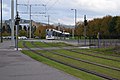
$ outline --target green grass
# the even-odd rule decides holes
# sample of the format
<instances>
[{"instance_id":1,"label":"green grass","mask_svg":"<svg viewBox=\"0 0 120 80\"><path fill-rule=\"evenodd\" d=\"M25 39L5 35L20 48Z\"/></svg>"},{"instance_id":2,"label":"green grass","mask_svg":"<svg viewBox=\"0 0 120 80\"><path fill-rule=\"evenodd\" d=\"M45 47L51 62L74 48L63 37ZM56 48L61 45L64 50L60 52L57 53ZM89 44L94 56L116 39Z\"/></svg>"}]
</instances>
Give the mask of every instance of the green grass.
<instances>
[{"instance_id":1,"label":"green grass","mask_svg":"<svg viewBox=\"0 0 120 80\"><path fill-rule=\"evenodd\" d=\"M61 42L57 42L59 43L48 43L48 45L56 47L62 47L73 46L73 45L68 44Z\"/></svg>"},{"instance_id":2,"label":"green grass","mask_svg":"<svg viewBox=\"0 0 120 80\"><path fill-rule=\"evenodd\" d=\"M20 48L24 48L23 43L25 42L26 45L31 48L32 48L36 47L32 45L30 41L19 41L18 44L19 49Z\"/></svg>"},{"instance_id":3,"label":"green grass","mask_svg":"<svg viewBox=\"0 0 120 80\"><path fill-rule=\"evenodd\" d=\"M117 47L104 48L92 49L92 51L100 52L101 54L108 55L112 55L119 56L120 58L120 46L115 46Z\"/></svg>"},{"instance_id":4,"label":"green grass","mask_svg":"<svg viewBox=\"0 0 120 80\"><path fill-rule=\"evenodd\" d=\"M24 48L23 43L23 41L19 41L18 44L19 49L20 48Z\"/></svg>"},{"instance_id":5,"label":"green grass","mask_svg":"<svg viewBox=\"0 0 120 80\"><path fill-rule=\"evenodd\" d=\"M67 58L54 54L51 53L46 51L39 51L42 53L47 56L55 59L63 62L68 63L77 67L84 68L89 69L87 70L92 70L96 72L108 75L112 77L120 79L120 75L119 77L120 71L117 71L105 68L94 65L86 63L79 61L78 61L71 59ZM111 72L112 72L112 73L111 74Z\"/></svg>"},{"instance_id":6,"label":"green grass","mask_svg":"<svg viewBox=\"0 0 120 80\"><path fill-rule=\"evenodd\" d=\"M117 46L115 47L102 48L91 48L90 51L96 52L106 55L113 55L113 54L117 55L117 52L115 51L120 51L119 48L120 50L120 46ZM119 55L120 57L120 54L118 54Z\"/></svg>"},{"instance_id":7,"label":"green grass","mask_svg":"<svg viewBox=\"0 0 120 80\"><path fill-rule=\"evenodd\" d=\"M49 43L38 42L34 42L35 45L42 47L63 47L72 46L72 45L61 42L55 42L57 43L53 42Z\"/></svg>"},{"instance_id":8,"label":"green grass","mask_svg":"<svg viewBox=\"0 0 120 80\"><path fill-rule=\"evenodd\" d=\"M50 47L50 46L42 42L34 42L34 44L40 47Z\"/></svg>"},{"instance_id":9,"label":"green grass","mask_svg":"<svg viewBox=\"0 0 120 80\"><path fill-rule=\"evenodd\" d=\"M79 54L77 53L64 50L54 50L54 52L59 52L60 54L64 54L70 56L74 56L72 57L79 58L85 60L91 61L96 63L103 64L109 66L120 68L120 62L113 61L104 59L98 58L95 57L82 54ZM82 51L81 50L81 52L82 52Z\"/></svg>"},{"instance_id":10,"label":"green grass","mask_svg":"<svg viewBox=\"0 0 120 80\"><path fill-rule=\"evenodd\" d=\"M66 66L62 64L60 64L51 60L48 59L40 56L37 54L32 53L34 52L28 51L22 51L23 53L38 61L39 61L48 65L58 69L68 73L77 77L84 80L104 80L104 79L91 74L89 74L85 72L72 68L68 66Z\"/></svg>"},{"instance_id":11,"label":"green grass","mask_svg":"<svg viewBox=\"0 0 120 80\"><path fill-rule=\"evenodd\" d=\"M113 52L109 52L109 50L102 52L103 49L99 49L99 51L96 50L98 49L75 49L76 51L85 53L98 56L112 59L119 60L120 60L120 57L114 57L116 56L118 55ZM115 55L115 56L111 56L111 55ZM101 50L101 51L100 52L100 50Z\"/></svg>"},{"instance_id":12,"label":"green grass","mask_svg":"<svg viewBox=\"0 0 120 80\"><path fill-rule=\"evenodd\" d=\"M40 42L34 42L34 44L40 47L53 47L51 46L56 47L62 47L73 46L65 43L60 42L56 43L55 42L44 44L46 43ZM25 44L31 48L35 48L35 46L30 43L32 42L28 41L19 41L18 45L19 45L20 48L24 48L23 43L23 42L27 43Z\"/></svg>"}]
</instances>

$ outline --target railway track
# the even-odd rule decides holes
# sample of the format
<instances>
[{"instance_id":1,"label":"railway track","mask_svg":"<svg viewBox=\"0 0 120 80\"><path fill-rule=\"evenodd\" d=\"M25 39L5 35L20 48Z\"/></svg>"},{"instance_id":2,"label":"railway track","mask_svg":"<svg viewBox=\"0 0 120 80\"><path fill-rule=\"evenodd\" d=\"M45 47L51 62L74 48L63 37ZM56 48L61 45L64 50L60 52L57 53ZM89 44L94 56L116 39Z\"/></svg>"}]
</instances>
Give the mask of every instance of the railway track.
<instances>
[{"instance_id":1,"label":"railway track","mask_svg":"<svg viewBox=\"0 0 120 80\"><path fill-rule=\"evenodd\" d=\"M96 63L85 60L78 58L76 58L63 54L62 55L60 51L59 53L49 50L48 50L42 47L35 45L32 41L31 43L32 45L38 48L43 48L41 49L49 52L50 52L54 54L56 54L60 56L61 56L75 60L79 61L90 64L94 65L105 68L114 70L119 71L120 71L120 69L118 68L108 66Z\"/></svg>"},{"instance_id":2,"label":"railway track","mask_svg":"<svg viewBox=\"0 0 120 80\"><path fill-rule=\"evenodd\" d=\"M96 54L100 53L101 54L105 53L104 52L94 51L89 50L89 52L94 52ZM110 56L111 56L115 57L120 58L120 56L119 55L115 56L117 55L111 55L113 54L109 55ZM87 50L87 52L88 52L88 51Z\"/></svg>"},{"instance_id":3,"label":"railway track","mask_svg":"<svg viewBox=\"0 0 120 80\"><path fill-rule=\"evenodd\" d=\"M73 52L80 54L86 55L89 56L95 57L108 60L120 62L120 60L113 59L100 56L96 56L96 55L89 54L82 52L81 52L74 50L66 49L59 47L60 48L64 50L70 51ZM45 41L44 43L48 45L50 44L47 44ZM54 45L50 45L51 46L55 47L54 46Z\"/></svg>"},{"instance_id":4,"label":"railway track","mask_svg":"<svg viewBox=\"0 0 120 80\"><path fill-rule=\"evenodd\" d=\"M100 58L108 60L120 62L120 60L113 59L100 56L93 55L82 52L81 52L74 50L67 50L69 51L76 52L74 53L82 54L94 57Z\"/></svg>"},{"instance_id":5,"label":"railway track","mask_svg":"<svg viewBox=\"0 0 120 80\"><path fill-rule=\"evenodd\" d=\"M41 53L34 50L33 50L27 46L26 46L25 42L23 43L24 47L28 49L34 53L39 54L41 56L54 61L59 63L73 68L79 70L92 74L100 77L105 79L112 80L119 80L115 78L113 78L104 74L99 73L94 71L83 68L78 67L68 63L63 62L59 60L57 60L48 56L45 55ZM73 57L69 57L67 58L71 58ZM62 54L61 56L63 56ZM65 58L65 55L64 56Z\"/></svg>"}]
</instances>

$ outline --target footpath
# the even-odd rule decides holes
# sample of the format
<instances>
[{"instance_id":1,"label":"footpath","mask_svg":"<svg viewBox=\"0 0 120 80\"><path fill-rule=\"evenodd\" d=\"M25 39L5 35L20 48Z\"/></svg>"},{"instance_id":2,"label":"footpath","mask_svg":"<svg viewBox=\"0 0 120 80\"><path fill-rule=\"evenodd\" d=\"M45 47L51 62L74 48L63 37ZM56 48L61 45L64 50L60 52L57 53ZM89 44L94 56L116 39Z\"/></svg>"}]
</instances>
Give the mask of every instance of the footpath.
<instances>
[{"instance_id":1,"label":"footpath","mask_svg":"<svg viewBox=\"0 0 120 80\"><path fill-rule=\"evenodd\" d=\"M0 43L0 80L81 80L64 72L51 67L47 65L34 60L27 56L23 54L19 51L14 50L14 47L11 46L11 41L5 41L2 43Z\"/></svg>"}]
</instances>

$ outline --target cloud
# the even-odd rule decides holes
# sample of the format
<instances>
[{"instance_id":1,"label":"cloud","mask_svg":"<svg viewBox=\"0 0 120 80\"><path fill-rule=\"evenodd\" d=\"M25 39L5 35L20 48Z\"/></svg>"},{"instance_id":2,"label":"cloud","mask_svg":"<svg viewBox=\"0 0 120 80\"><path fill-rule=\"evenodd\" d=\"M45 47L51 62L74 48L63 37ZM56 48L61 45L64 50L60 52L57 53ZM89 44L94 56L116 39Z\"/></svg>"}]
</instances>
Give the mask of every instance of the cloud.
<instances>
[{"instance_id":1,"label":"cloud","mask_svg":"<svg viewBox=\"0 0 120 80\"><path fill-rule=\"evenodd\" d=\"M81 10L92 11L98 13L113 13L118 12L118 11L120 8L120 4L119 2L118 4L119 0L18 0L19 3L23 3L38 4L47 4L47 8L51 8L51 7L55 9L60 9L60 10L64 9L68 9L75 8Z\"/></svg>"},{"instance_id":2,"label":"cloud","mask_svg":"<svg viewBox=\"0 0 120 80\"><path fill-rule=\"evenodd\" d=\"M45 4L47 5L47 9L49 9L48 14L50 14L51 17L50 18L51 22L55 22L57 23L59 22L67 24L74 24L74 12L69 9L75 8L73 9L77 9L77 18L78 20L76 21L83 21L83 15L87 15L88 20L89 20L93 18L100 17L108 15L120 15L120 4L119 0L18 0L18 3L23 4ZM4 0L4 8L3 13L4 13L6 18L10 16L10 1L8 0ZM39 11L44 11L40 8L32 10L35 11L33 10ZM20 11L21 10L25 11L26 9L22 7L21 7ZM25 15L19 15L24 18L27 16ZM33 17L34 20L37 20L37 18ZM26 19L28 19L27 17Z\"/></svg>"},{"instance_id":3,"label":"cloud","mask_svg":"<svg viewBox=\"0 0 120 80\"><path fill-rule=\"evenodd\" d=\"M7 4L3 3L2 8L3 19L5 19L9 17L10 16L9 12L10 14L10 8ZM0 14L1 16L1 12Z\"/></svg>"},{"instance_id":4,"label":"cloud","mask_svg":"<svg viewBox=\"0 0 120 80\"><path fill-rule=\"evenodd\" d=\"M87 0L79 0L81 1L76 0L78 1L78 5L82 6L80 7L87 10L91 10L97 12L105 12L112 11L116 10L119 6L119 4L118 6L114 0L89 0L91 1Z\"/></svg>"}]
</instances>

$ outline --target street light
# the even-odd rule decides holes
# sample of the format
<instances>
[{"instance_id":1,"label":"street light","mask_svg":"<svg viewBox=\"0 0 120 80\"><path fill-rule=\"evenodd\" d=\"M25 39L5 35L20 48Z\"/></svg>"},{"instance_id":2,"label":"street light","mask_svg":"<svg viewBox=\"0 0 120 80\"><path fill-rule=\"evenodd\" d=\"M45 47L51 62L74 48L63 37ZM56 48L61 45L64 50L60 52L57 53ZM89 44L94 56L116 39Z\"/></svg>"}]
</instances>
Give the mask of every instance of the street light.
<instances>
[{"instance_id":1,"label":"street light","mask_svg":"<svg viewBox=\"0 0 120 80\"><path fill-rule=\"evenodd\" d=\"M1 34L1 44L3 42L2 37L2 0L1 1L1 32L0 30Z\"/></svg>"},{"instance_id":2,"label":"street light","mask_svg":"<svg viewBox=\"0 0 120 80\"><path fill-rule=\"evenodd\" d=\"M76 9L72 9L70 10L74 10L75 14L75 23L74 21L75 26L72 30L72 36L74 39L74 32L76 25L77 14L77 10Z\"/></svg>"}]
</instances>

